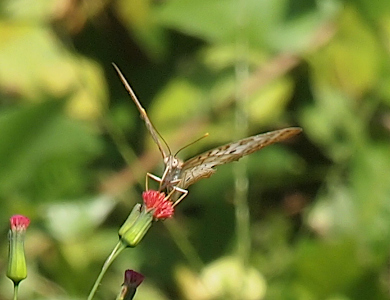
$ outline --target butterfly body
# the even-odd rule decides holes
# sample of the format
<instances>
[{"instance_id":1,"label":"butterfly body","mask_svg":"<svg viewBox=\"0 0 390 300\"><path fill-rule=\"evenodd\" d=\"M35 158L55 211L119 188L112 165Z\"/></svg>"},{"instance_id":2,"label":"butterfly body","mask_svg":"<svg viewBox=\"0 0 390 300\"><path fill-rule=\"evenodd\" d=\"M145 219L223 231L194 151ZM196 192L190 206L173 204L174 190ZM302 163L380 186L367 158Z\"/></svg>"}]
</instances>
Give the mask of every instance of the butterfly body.
<instances>
[{"instance_id":1,"label":"butterfly body","mask_svg":"<svg viewBox=\"0 0 390 300\"><path fill-rule=\"evenodd\" d=\"M173 185L180 182L180 175L183 164L183 161L173 155L168 155L167 157L163 159L165 167L164 172L161 178L160 189L171 189Z\"/></svg>"}]
</instances>

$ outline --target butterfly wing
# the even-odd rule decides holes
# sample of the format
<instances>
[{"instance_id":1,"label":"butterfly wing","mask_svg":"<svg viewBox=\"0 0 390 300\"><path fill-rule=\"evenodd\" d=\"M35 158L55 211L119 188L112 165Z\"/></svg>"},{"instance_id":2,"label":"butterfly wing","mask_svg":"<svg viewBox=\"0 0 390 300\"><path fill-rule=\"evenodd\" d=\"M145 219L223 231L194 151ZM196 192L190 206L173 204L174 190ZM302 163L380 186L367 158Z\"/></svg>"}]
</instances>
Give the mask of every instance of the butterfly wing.
<instances>
[{"instance_id":1,"label":"butterfly wing","mask_svg":"<svg viewBox=\"0 0 390 300\"><path fill-rule=\"evenodd\" d=\"M146 126L152 137L154 141L157 145L164 159L168 156L164 149L160 140L159 135L157 131L148 117L146 112L144 108L143 108L131 87L124 76L120 70L116 65L117 64L112 63L121 80L132 99L140 113L141 117L145 122Z\"/></svg>"},{"instance_id":2,"label":"butterfly wing","mask_svg":"<svg viewBox=\"0 0 390 300\"><path fill-rule=\"evenodd\" d=\"M261 134L242 139L236 142L230 143L208 151L200 155L194 157L184 162L182 166L180 177L182 180L179 187L185 188L184 189L202 178L209 178L215 171L216 166L239 160L242 157L248 155L269 145L284 140L301 132L303 129L296 127L291 127Z\"/></svg>"}]
</instances>

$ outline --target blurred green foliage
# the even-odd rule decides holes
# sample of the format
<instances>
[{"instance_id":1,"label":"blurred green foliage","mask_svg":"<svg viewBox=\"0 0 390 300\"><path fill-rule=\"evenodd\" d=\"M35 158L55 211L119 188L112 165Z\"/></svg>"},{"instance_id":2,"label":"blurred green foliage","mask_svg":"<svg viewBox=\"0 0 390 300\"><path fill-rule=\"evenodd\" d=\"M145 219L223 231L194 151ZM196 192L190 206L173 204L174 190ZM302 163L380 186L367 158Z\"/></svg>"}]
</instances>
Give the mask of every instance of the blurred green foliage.
<instances>
[{"instance_id":1,"label":"blurred green foliage","mask_svg":"<svg viewBox=\"0 0 390 300\"><path fill-rule=\"evenodd\" d=\"M386 0L373 1L200 0L147 1L143 0L3 0L0 4L0 185L2 240L0 266L4 275L0 280L0 299L11 299L12 283L5 277L8 219L12 214L24 214L32 219L26 242L28 277L20 286L20 299L85 299L105 259L117 241L117 231L135 203L140 202L146 173L162 174L162 159L134 106L111 65L113 61L122 69L151 118L174 152L207 132L209 137L184 150L179 156L186 158L235 139L282 127L299 126L304 130L301 135L282 144L273 145L236 163L219 167L215 175L190 187L188 197L177 207L174 219L156 223L139 246L121 255L104 278L96 299L113 299L120 288L125 269L134 269L147 277L138 290L136 299L328 299L388 299L390 295L390 109L390 2ZM250 213L250 223L243 232L238 225L242 212L237 201L240 185Z\"/></svg>"}]
</instances>

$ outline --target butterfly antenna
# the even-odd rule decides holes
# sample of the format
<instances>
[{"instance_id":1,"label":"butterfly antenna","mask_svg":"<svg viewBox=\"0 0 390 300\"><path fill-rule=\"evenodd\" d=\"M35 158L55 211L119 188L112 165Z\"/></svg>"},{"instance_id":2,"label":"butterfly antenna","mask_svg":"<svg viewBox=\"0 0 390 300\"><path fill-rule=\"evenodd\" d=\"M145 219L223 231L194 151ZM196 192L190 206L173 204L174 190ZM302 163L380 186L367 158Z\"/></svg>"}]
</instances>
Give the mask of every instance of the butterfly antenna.
<instances>
[{"instance_id":1,"label":"butterfly antenna","mask_svg":"<svg viewBox=\"0 0 390 300\"><path fill-rule=\"evenodd\" d=\"M170 155L171 155L171 151L167 143L161 135L154 126L148 117L146 112L144 108L143 108L131 87L122 73L118 67L115 63L112 63L112 64L119 76L121 80L132 99L140 113L141 117L145 122L146 126L150 133L154 141L157 145L161 154L162 154L163 158L167 157L168 156L166 152L164 150L161 144L160 139L162 140L168 150L169 154Z\"/></svg>"},{"instance_id":2,"label":"butterfly antenna","mask_svg":"<svg viewBox=\"0 0 390 300\"><path fill-rule=\"evenodd\" d=\"M184 149L196 143L204 138L208 137L209 135L209 133L205 133L203 136L188 144L181 148L176 152L174 156L177 156L178 153Z\"/></svg>"}]
</instances>

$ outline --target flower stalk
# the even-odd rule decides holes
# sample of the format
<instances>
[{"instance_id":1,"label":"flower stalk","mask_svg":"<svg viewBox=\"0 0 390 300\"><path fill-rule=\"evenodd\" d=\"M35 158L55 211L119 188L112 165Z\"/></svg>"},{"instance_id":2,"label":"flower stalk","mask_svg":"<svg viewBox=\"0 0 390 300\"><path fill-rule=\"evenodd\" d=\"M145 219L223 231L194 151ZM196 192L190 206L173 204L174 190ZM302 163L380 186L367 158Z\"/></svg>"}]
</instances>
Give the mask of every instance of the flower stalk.
<instances>
[{"instance_id":1,"label":"flower stalk","mask_svg":"<svg viewBox=\"0 0 390 300\"><path fill-rule=\"evenodd\" d=\"M93 286L87 299L92 300L104 276L109 267L115 259L126 247L127 246L120 241L116 244L116 245L113 250L109 256L106 260L102 268L100 273L97 278Z\"/></svg>"}]
</instances>

